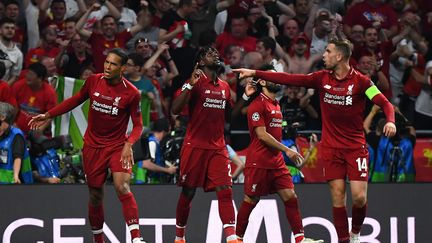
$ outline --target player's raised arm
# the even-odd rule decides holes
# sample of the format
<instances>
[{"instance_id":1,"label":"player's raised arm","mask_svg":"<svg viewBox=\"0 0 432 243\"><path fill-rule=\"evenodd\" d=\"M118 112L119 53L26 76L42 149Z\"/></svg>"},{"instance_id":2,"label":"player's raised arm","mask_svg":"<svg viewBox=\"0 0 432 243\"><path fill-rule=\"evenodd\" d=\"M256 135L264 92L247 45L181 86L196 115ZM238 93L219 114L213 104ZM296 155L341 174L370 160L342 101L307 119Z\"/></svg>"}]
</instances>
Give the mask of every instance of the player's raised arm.
<instances>
[{"instance_id":1,"label":"player's raised arm","mask_svg":"<svg viewBox=\"0 0 432 243\"><path fill-rule=\"evenodd\" d=\"M199 68L198 69L198 64L197 62L192 73L190 80L183 85L181 89L181 93L174 101L172 107L172 113L175 114L179 114L183 108L188 102L190 97L190 94L194 86L198 81L200 78L205 76L204 72Z\"/></svg>"}]
</instances>

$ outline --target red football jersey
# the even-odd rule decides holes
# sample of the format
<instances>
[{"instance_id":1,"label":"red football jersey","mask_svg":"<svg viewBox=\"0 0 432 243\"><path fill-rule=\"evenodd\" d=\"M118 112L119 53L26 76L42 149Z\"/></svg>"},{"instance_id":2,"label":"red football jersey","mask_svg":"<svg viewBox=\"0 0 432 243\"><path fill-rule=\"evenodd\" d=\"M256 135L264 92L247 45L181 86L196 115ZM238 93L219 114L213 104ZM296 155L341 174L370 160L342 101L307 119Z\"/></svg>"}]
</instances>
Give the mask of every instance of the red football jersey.
<instances>
[{"instance_id":1,"label":"red football jersey","mask_svg":"<svg viewBox=\"0 0 432 243\"><path fill-rule=\"evenodd\" d=\"M70 110L82 103L86 100L90 99L88 118L88 124L86 132L84 136L85 145L98 148L113 146L123 145L126 140L125 136L130 116L134 125L134 127L128 139L129 142L134 143L140 137L142 130L142 123L140 103L141 97L137 88L123 77L121 82L115 85L109 84L102 74L97 74L89 77L79 92L75 95L54 108L48 111L51 116L57 116Z\"/></svg>"},{"instance_id":2,"label":"red football jersey","mask_svg":"<svg viewBox=\"0 0 432 243\"><path fill-rule=\"evenodd\" d=\"M347 76L341 80L336 79L332 71L324 70L305 75L257 71L255 76L277 83L314 88L319 92L322 120L322 145L327 147L340 148L359 148L366 143L363 128L363 122L366 99L366 90L375 85L370 79L359 72L351 68Z\"/></svg>"},{"instance_id":3,"label":"red football jersey","mask_svg":"<svg viewBox=\"0 0 432 243\"><path fill-rule=\"evenodd\" d=\"M277 169L285 167L284 159L281 151L268 147L267 145L260 141L255 132L255 127L265 127L267 132L279 142L282 140L282 124L283 118L278 101L271 99L262 93L254 99L248 107L247 115L249 131L251 139L247 154L246 167L253 167L269 169Z\"/></svg>"},{"instance_id":4,"label":"red football jersey","mask_svg":"<svg viewBox=\"0 0 432 243\"><path fill-rule=\"evenodd\" d=\"M225 148L224 131L226 106L230 105L231 97L228 83L220 79L215 83L206 77L202 77L193 87L188 105L189 109L189 115L190 119L188 125L183 145L206 149L220 149Z\"/></svg>"}]
</instances>

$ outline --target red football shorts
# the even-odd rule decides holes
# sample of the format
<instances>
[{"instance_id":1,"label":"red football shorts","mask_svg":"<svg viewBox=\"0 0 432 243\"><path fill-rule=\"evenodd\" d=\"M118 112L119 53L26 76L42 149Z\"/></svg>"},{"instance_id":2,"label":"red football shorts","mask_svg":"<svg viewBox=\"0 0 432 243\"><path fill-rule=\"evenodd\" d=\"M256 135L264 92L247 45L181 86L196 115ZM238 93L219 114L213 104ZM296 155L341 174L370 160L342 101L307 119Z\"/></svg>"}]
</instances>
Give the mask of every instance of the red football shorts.
<instances>
[{"instance_id":1,"label":"red football shorts","mask_svg":"<svg viewBox=\"0 0 432 243\"><path fill-rule=\"evenodd\" d=\"M349 180L358 181L368 181L369 154L366 146L356 149L339 149L325 147L321 146L320 152L320 156L323 162L323 170L324 176L326 180L340 179L344 179L348 176Z\"/></svg>"},{"instance_id":2,"label":"red football shorts","mask_svg":"<svg viewBox=\"0 0 432 243\"><path fill-rule=\"evenodd\" d=\"M279 190L284 189L293 189L294 187L290 173L286 167L278 169L268 169L251 167L247 167L244 171L245 180L244 181L244 193L249 196L263 196L275 193Z\"/></svg>"},{"instance_id":3,"label":"red football shorts","mask_svg":"<svg viewBox=\"0 0 432 243\"><path fill-rule=\"evenodd\" d=\"M180 172L178 184L179 186L192 187L202 187L206 191L213 191L218 186L232 186L231 171L228 154L226 149L205 149L195 148L188 146L183 146L182 149L180 159Z\"/></svg>"},{"instance_id":4,"label":"red football shorts","mask_svg":"<svg viewBox=\"0 0 432 243\"><path fill-rule=\"evenodd\" d=\"M132 169L123 169L120 160L123 146L112 147L102 148L97 148L89 147L84 145L82 152L83 154L83 166L86 177L87 183L89 187L100 188L104 185L108 172L108 168L113 172L118 172L131 173Z\"/></svg>"}]
</instances>

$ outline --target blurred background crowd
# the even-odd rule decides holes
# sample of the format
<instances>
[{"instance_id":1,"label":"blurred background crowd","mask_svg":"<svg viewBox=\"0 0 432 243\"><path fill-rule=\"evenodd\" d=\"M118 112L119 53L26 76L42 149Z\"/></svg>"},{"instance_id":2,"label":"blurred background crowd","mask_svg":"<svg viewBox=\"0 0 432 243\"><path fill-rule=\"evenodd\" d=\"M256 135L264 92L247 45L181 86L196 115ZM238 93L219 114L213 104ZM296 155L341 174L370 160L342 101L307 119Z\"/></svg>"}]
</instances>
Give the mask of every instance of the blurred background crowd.
<instances>
[{"instance_id":1,"label":"blurred background crowd","mask_svg":"<svg viewBox=\"0 0 432 243\"><path fill-rule=\"evenodd\" d=\"M12 105L0 105L0 150L0 183L40 182L45 183L84 183L84 177L81 166L80 145L72 141L78 139L74 134L59 135L59 127L63 121L57 121L40 131L30 131L27 124L32 116L45 112L78 90L83 81L93 73L103 72L103 64L108 50L119 47L126 49L129 53L124 76L141 91L143 121L146 128L141 139L135 147L136 163L134 170L134 183L175 183L180 149L188 118L187 108L178 116L173 116L170 111L171 102L179 95L181 86L188 80L195 65L195 54L200 47L213 45L219 52L225 66L218 75L230 84L233 104L241 99L247 80L239 80L231 70L242 67L256 69L270 63L277 71L306 74L323 68L322 55L330 38L347 37L355 46L350 62L353 67L369 77L395 106L398 133L392 140L382 136L381 131L385 122L383 114L377 107L367 104L364 125L371 158L370 182L416 182L415 150L417 138L432 138L432 90L430 77L432 73L432 1L420 0L177 0L1 0L0 8L0 101ZM317 153L321 128L319 98L313 89L286 86L278 96L284 119L283 136L285 144L300 151L310 160L305 169L316 170L312 174L299 171L286 159L296 182L319 182L319 159ZM238 182L242 182L241 170L244 162L244 152L249 143L246 114L247 106L239 110L233 110L226 127L227 148L233 161L233 178ZM420 152L428 164L424 167L432 167L432 142L428 142ZM8 135L14 132L17 127L24 135L24 141L10 141ZM80 127L80 121L72 119L65 121L71 126ZM20 166L14 164L15 158L21 158Z\"/></svg>"}]
</instances>

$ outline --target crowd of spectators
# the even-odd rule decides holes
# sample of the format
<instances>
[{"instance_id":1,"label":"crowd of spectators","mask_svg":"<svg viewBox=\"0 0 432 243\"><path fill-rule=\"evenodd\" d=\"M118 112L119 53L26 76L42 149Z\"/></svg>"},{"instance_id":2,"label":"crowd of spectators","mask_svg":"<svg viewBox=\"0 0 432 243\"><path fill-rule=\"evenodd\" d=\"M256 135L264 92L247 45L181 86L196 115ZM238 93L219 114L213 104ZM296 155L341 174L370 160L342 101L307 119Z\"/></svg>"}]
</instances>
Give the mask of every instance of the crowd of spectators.
<instances>
[{"instance_id":1,"label":"crowd of spectators","mask_svg":"<svg viewBox=\"0 0 432 243\"><path fill-rule=\"evenodd\" d=\"M135 85L150 102L149 114L143 114L148 120L143 123L149 128L156 120L167 119L174 131L176 121L183 120L171 115L170 108L173 100L179 95L181 87L189 78L195 65L195 54L200 47L212 45L219 51L224 63L220 76L230 84L233 104L242 98L246 80L238 80L232 69L241 67L257 69L266 64L272 64L276 71L306 74L323 68L322 56L329 39L346 37L354 44L354 51L350 62L353 67L371 79L399 111L402 121L398 125L408 129L432 129L432 89L431 85L432 65L431 45L432 37L432 1L424 0L206 0L6 0L0 2L0 101L11 104L17 111L15 125L26 134L29 130L27 123L33 115L46 112L58 102L52 77L63 76L84 80L93 73L103 72L103 64L108 51L117 47L124 48L130 53L124 76ZM287 126L296 123L301 129L316 130L321 129L319 99L315 90L295 87L285 87L278 96ZM249 134L240 132L247 130L247 106L234 111L227 124L227 141L236 150L245 149L249 142ZM374 133L380 117L365 120L365 133ZM365 118L370 113L380 112L367 103ZM378 150L379 139L370 140L372 149ZM415 145L415 132L407 132L411 142ZM45 127L44 134L51 136L51 127ZM187 117L189 111L185 108L181 113L181 117Z\"/></svg>"}]
</instances>

